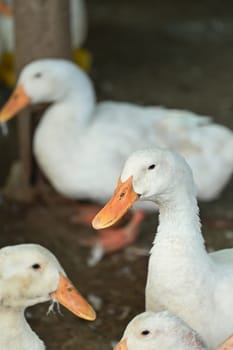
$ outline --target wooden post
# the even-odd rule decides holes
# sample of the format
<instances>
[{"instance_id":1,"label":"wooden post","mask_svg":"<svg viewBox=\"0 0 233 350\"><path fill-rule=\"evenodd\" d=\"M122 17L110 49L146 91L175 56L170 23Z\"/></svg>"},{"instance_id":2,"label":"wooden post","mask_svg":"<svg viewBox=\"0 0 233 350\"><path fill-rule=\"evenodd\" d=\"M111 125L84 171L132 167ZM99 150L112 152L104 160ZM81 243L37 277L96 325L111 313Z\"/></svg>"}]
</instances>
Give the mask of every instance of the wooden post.
<instances>
[{"instance_id":1,"label":"wooden post","mask_svg":"<svg viewBox=\"0 0 233 350\"><path fill-rule=\"evenodd\" d=\"M14 0L15 36L15 67L17 75L25 65L33 60L44 58L71 58L70 19L69 0L51 0L47 1L41 0ZM27 200L31 198L36 185L34 180L35 178L35 163L32 156L32 139L36 116L31 108L21 114L18 118L19 144L22 169L21 190L21 195L22 199Z\"/></svg>"}]
</instances>

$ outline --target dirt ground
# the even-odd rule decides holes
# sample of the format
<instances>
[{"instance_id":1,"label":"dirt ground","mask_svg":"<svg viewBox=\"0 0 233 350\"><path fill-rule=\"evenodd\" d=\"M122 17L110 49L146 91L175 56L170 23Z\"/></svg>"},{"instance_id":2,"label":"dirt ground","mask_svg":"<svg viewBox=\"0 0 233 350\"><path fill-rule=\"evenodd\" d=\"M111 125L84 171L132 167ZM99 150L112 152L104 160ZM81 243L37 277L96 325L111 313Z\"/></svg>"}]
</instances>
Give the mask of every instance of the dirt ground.
<instances>
[{"instance_id":1,"label":"dirt ground","mask_svg":"<svg viewBox=\"0 0 233 350\"><path fill-rule=\"evenodd\" d=\"M213 0L209 1L139 0L130 1L108 0L88 0L90 29L86 47L92 52L94 60L92 74L99 98L129 101L144 104L154 104L178 108L186 108L203 114L212 115L214 120L229 127L233 127L233 1ZM37 242L51 249L56 255L73 281L85 296L98 297L102 301L96 322L86 322L78 319L62 308L63 317L57 314L45 315L49 305L41 305L31 308L27 313L29 321L50 350L94 349L99 350L111 349L112 343L120 339L123 329L131 318L144 309L144 290L149 249L155 232L156 216L149 216L136 243L124 251L104 258L98 265L90 268L87 264L89 250L80 247L80 239L94 234L91 229L74 225L68 221L74 206L56 205L46 205L43 201L28 205L9 202L0 196L0 246L25 242ZM219 248L233 246L233 207L232 198L233 180L218 199L211 203L201 203L201 215L203 222L203 231L208 249L213 250ZM11 162L17 157L16 131L11 122L10 134L7 138L0 137L0 179L2 187ZM210 224L217 218L223 222L231 220L231 225L227 228ZM0 103L5 100L8 92L1 88Z\"/></svg>"}]
</instances>

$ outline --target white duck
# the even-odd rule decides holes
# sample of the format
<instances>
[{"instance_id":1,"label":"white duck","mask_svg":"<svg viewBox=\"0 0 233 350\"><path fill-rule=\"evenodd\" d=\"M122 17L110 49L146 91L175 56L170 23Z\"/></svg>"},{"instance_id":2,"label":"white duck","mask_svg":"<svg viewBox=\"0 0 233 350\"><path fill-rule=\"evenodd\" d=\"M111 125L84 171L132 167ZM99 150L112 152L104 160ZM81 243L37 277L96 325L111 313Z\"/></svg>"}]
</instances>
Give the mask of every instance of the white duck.
<instances>
[{"instance_id":1,"label":"white duck","mask_svg":"<svg viewBox=\"0 0 233 350\"><path fill-rule=\"evenodd\" d=\"M120 342L115 348L114 350L207 350L207 347L197 332L196 332L186 324L178 317L167 311L163 311L158 313L150 312L145 312L140 314L133 318L127 326Z\"/></svg>"},{"instance_id":2,"label":"white duck","mask_svg":"<svg viewBox=\"0 0 233 350\"><path fill-rule=\"evenodd\" d=\"M0 1L0 36L1 48L0 55L4 52L13 52L14 48L14 32L12 16L12 10L10 5L9 4L9 0L8 2L1 0Z\"/></svg>"},{"instance_id":3,"label":"white duck","mask_svg":"<svg viewBox=\"0 0 233 350\"><path fill-rule=\"evenodd\" d=\"M87 199L101 203L105 203L110 197L116 180L126 158L132 152L143 147L154 146L166 146L179 151L185 156L194 173L199 199L208 200L216 198L228 181L233 171L233 132L225 127L210 122L209 118L196 115L188 111L172 110L161 107L144 107L128 103L112 102L106 102L96 103L94 88L88 76L71 62L57 59L45 59L32 62L23 69L19 77L16 89L8 102L0 113L0 121L6 121L27 105L48 102L53 103L45 112L35 132L33 143L33 150L39 166L57 191L67 197L75 199ZM148 209L148 205L142 204L142 209Z\"/></svg>"},{"instance_id":4,"label":"white duck","mask_svg":"<svg viewBox=\"0 0 233 350\"><path fill-rule=\"evenodd\" d=\"M204 343L199 334L190 327L175 315L167 311L163 311L156 313L148 311L138 315L132 319L125 329L122 339L118 345L116 346L114 350L208 350L207 346ZM233 350L233 336L231 336L222 344L216 350Z\"/></svg>"},{"instance_id":5,"label":"white duck","mask_svg":"<svg viewBox=\"0 0 233 350\"><path fill-rule=\"evenodd\" d=\"M24 316L24 310L29 306L50 300L59 302L79 317L90 320L95 320L95 313L92 308L79 293L67 278L63 269L55 257L51 252L39 245L33 244L22 244L20 245L10 246L0 249L0 327L1 331L0 336L0 350L45 350L44 344L31 329Z\"/></svg>"},{"instance_id":6,"label":"white duck","mask_svg":"<svg viewBox=\"0 0 233 350\"><path fill-rule=\"evenodd\" d=\"M134 152L126 162L119 180L118 186L113 197L96 217L93 222L93 226L98 229L110 226L118 220L137 199L151 201L157 204L159 208L159 224L149 262L146 290L146 310L157 311L168 310L179 316L200 334L210 349L214 349L232 333L233 327L233 249L227 249L208 254L205 248L200 226L199 213L196 197L196 191L191 170L183 158L172 151L160 149L152 149Z\"/></svg>"}]
</instances>

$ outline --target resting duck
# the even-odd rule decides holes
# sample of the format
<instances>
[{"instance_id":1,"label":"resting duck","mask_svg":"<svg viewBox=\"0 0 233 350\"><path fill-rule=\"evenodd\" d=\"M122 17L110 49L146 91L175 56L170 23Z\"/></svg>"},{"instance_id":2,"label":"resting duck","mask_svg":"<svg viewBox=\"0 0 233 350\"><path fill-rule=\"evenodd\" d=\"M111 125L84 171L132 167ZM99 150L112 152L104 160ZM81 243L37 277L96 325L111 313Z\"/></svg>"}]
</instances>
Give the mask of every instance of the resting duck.
<instances>
[{"instance_id":1,"label":"resting duck","mask_svg":"<svg viewBox=\"0 0 233 350\"><path fill-rule=\"evenodd\" d=\"M114 350L209 350L199 335L179 318L175 315L167 311L163 311L158 313L150 312L145 312L136 316L127 326L125 330L121 341L115 348ZM232 336L216 349L218 350L233 350L233 336Z\"/></svg>"},{"instance_id":2,"label":"resting duck","mask_svg":"<svg viewBox=\"0 0 233 350\"><path fill-rule=\"evenodd\" d=\"M199 335L179 318L173 314L167 311L163 311L158 313L150 312L145 312L138 315L130 321L125 330L121 341L115 348L114 350L207 350L207 347Z\"/></svg>"},{"instance_id":3,"label":"resting duck","mask_svg":"<svg viewBox=\"0 0 233 350\"><path fill-rule=\"evenodd\" d=\"M92 308L79 293L67 278L63 269L55 257L51 252L39 245L33 244L22 244L20 245L10 246L0 249L0 327L1 331L0 338L0 350L45 350L44 344L31 329L24 316L24 310L29 306L48 301L56 301L60 303L76 315L87 320L95 320L95 313Z\"/></svg>"},{"instance_id":4,"label":"resting duck","mask_svg":"<svg viewBox=\"0 0 233 350\"><path fill-rule=\"evenodd\" d=\"M154 202L159 208L159 225L150 255L146 289L146 311L156 311L168 310L176 314L200 334L210 349L214 349L228 337L233 332L233 249L227 249L208 254L205 248L200 226L199 213L196 197L196 191L191 170L183 157L171 151L157 148L138 151L133 153L126 162L119 180L117 188L113 197L94 219L93 226L97 229L108 227L118 221L133 203L138 200Z\"/></svg>"},{"instance_id":5,"label":"resting duck","mask_svg":"<svg viewBox=\"0 0 233 350\"><path fill-rule=\"evenodd\" d=\"M15 78L13 56L15 46L14 29L13 4L13 0L0 0L0 79L8 85L12 87L15 83ZM70 0L70 16L71 38L74 60L77 64L87 71L89 71L91 66L91 56L89 52L81 47L82 47L87 36L87 17L86 8L84 0Z\"/></svg>"},{"instance_id":6,"label":"resting duck","mask_svg":"<svg viewBox=\"0 0 233 350\"><path fill-rule=\"evenodd\" d=\"M120 170L130 153L143 147L154 146L166 146L179 151L184 155L192 168L197 185L199 198L203 200L210 200L216 198L228 181L233 171L233 132L225 127L210 122L208 117L200 116L188 111L174 110L161 107L147 107L126 103L109 101L97 103L92 82L87 75L71 62L57 59L45 59L32 62L25 67L20 74L17 86L10 99L0 112L0 122L6 121L27 105L48 102L52 103L45 112L35 132L33 143L33 151L39 166L57 191L68 198L77 199L85 199L104 204L110 197ZM151 209L144 203L140 205L143 210Z\"/></svg>"}]
</instances>

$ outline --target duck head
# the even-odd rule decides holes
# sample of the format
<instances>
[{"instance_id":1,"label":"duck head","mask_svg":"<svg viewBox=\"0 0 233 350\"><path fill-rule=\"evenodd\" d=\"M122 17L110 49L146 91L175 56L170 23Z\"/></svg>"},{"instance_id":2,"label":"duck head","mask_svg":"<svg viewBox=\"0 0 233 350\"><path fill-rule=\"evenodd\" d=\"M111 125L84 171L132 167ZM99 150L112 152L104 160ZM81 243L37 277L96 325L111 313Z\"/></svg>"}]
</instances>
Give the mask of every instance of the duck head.
<instances>
[{"instance_id":1,"label":"duck head","mask_svg":"<svg viewBox=\"0 0 233 350\"><path fill-rule=\"evenodd\" d=\"M182 350L207 350L206 346L198 334L187 325L180 319L173 314L167 311L157 313L151 312L145 312L136 316L128 325L126 328L121 341L114 350L153 350L157 349L162 350L173 350L177 349Z\"/></svg>"},{"instance_id":2,"label":"duck head","mask_svg":"<svg viewBox=\"0 0 233 350\"><path fill-rule=\"evenodd\" d=\"M77 92L80 97L80 102L84 95L89 99L90 104L92 104L94 99L94 93L91 81L84 72L71 62L60 59L40 59L32 62L25 66L21 72L15 89L10 97L0 112L0 122L5 122L14 116L28 105L32 105L40 103L52 103L61 101ZM77 103L79 102L79 98L76 97Z\"/></svg>"},{"instance_id":3,"label":"duck head","mask_svg":"<svg viewBox=\"0 0 233 350\"><path fill-rule=\"evenodd\" d=\"M76 315L87 320L94 320L96 316L95 312L85 299L81 295L68 279L63 269L53 254L42 246L35 244L24 244L20 245L10 246L0 249L0 306L21 309L46 301L53 300L60 303Z\"/></svg>"},{"instance_id":4,"label":"duck head","mask_svg":"<svg viewBox=\"0 0 233 350\"><path fill-rule=\"evenodd\" d=\"M117 222L137 200L148 200L154 202L159 206L160 204L170 200L173 194L177 194L177 190L184 188L195 195L195 189L191 169L187 164L183 157L171 151L164 149L155 148L144 150L136 151L127 159L117 185L114 195L101 211L97 214L92 223L94 229L100 229L108 227Z\"/></svg>"}]
</instances>

